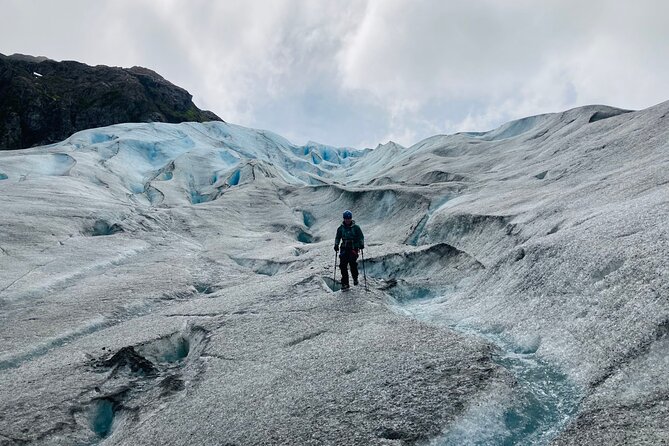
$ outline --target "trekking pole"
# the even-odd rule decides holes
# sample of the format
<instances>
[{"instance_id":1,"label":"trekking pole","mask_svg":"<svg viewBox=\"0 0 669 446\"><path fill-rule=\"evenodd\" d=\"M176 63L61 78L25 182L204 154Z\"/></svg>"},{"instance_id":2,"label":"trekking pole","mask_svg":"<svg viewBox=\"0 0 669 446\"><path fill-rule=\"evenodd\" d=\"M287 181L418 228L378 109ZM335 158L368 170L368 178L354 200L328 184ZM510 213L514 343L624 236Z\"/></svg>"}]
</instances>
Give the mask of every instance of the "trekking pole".
<instances>
[{"instance_id":1,"label":"trekking pole","mask_svg":"<svg viewBox=\"0 0 669 446\"><path fill-rule=\"evenodd\" d=\"M337 252L335 252L334 267L333 287L333 289L335 288L336 284L336 275L337 257Z\"/></svg>"},{"instance_id":2,"label":"trekking pole","mask_svg":"<svg viewBox=\"0 0 669 446\"><path fill-rule=\"evenodd\" d=\"M367 287L367 282L365 266L364 255L364 249L361 250L362 256L363 275L364 276L365 284L365 290L368 291L369 291Z\"/></svg>"}]
</instances>

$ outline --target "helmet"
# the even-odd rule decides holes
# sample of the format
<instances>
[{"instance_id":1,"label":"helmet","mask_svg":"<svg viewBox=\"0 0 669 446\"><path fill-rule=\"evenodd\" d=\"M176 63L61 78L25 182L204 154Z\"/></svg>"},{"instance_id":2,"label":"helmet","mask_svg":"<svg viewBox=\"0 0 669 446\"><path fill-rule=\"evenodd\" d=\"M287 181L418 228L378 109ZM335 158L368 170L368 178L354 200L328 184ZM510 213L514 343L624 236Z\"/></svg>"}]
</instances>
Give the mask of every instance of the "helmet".
<instances>
[{"instance_id":1,"label":"helmet","mask_svg":"<svg viewBox=\"0 0 669 446\"><path fill-rule=\"evenodd\" d=\"M345 219L351 219L352 217L352 212L350 210L346 210L345 212L344 210L343 217Z\"/></svg>"}]
</instances>

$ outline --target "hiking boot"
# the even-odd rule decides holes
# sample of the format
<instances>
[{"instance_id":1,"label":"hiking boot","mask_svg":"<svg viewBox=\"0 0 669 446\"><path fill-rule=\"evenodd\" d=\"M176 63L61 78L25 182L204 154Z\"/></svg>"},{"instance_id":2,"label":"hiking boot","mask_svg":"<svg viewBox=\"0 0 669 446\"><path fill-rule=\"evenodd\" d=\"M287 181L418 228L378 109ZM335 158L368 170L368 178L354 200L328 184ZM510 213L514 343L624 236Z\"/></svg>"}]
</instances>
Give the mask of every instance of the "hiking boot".
<instances>
[{"instance_id":1,"label":"hiking boot","mask_svg":"<svg viewBox=\"0 0 669 446\"><path fill-rule=\"evenodd\" d=\"M341 289L343 291L349 290L350 288L351 287L347 284L342 284Z\"/></svg>"},{"instance_id":2,"label":"hiking boot","mask_svg":"<svg viewBox=\"0 0 669 446\"><path fill-rule=\"evenodd\" d=\"M353 280L353 284L356 285L358 285L359 284L358 279L359 278L354 278Z\"/></svg>"}]
</instances>

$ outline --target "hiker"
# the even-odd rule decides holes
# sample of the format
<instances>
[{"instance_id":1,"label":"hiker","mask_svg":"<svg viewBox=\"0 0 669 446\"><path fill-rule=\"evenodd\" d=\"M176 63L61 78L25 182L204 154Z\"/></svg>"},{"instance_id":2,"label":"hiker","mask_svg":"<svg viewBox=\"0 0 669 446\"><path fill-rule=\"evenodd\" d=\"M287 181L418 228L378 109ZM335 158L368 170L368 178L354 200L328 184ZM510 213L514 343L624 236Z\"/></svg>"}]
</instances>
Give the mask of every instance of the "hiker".
<instances>
[{"instance_id":1,"label":"hiker","mask_svg":"<svg viewBox=\"0 0 669 446\"><path fill-rule=\"evenodd\" d=\"M339 252L342 290L350 289L348 273L348 265L350 265L351 273L354 285L358 285L358 275L357 260L360 250L364 250L364 236L361 229L352 219L352 211L346 210L343 214L343 222L337 230L335 241L334 250Z\"/></svg>"}]
</instances>

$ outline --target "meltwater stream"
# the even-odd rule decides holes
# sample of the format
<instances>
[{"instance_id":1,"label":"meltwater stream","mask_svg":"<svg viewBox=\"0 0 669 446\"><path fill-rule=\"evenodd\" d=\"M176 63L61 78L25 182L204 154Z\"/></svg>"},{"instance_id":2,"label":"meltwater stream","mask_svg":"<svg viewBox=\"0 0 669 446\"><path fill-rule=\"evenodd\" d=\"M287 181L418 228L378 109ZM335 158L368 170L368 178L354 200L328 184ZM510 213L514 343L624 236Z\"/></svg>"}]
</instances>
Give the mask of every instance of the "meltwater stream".
<instances>
[{"instance_id":1,"label":"meltwater stream","mask_svg":"<svg viewBox=\"0 0 669 446\"><path fill-rule=\"evenodd\" d=\"M556 368L537 357L534 351L524 351L513 345L500 334L486 332L445 320L430 299L420 299L407 301L396 301L396 310L425 322L449 328L468 335L476 336L496 345L502 351L495 359L497 363L512 373L517 382L511 398L500 395L498 400L492 398L474 403L439 437L432 440L429 444L436 446L489 445L546 445L564 428L577 409L582 396L578 387Z\"/></svg>"}]
</instances>

